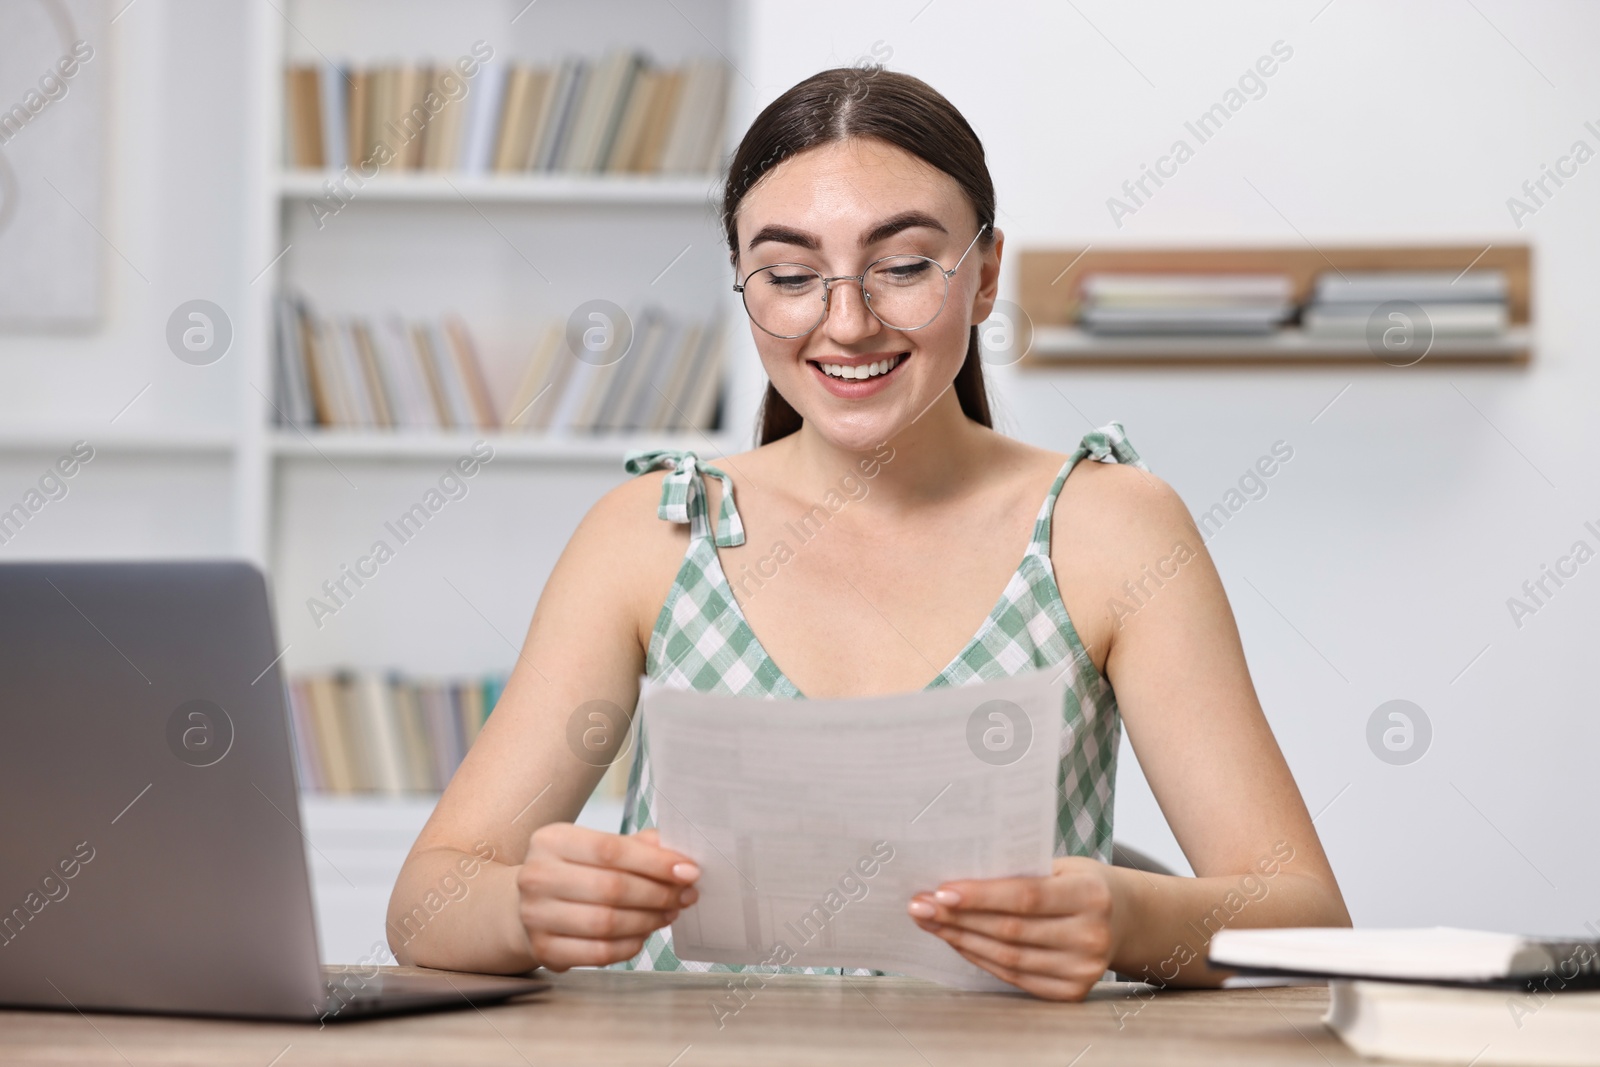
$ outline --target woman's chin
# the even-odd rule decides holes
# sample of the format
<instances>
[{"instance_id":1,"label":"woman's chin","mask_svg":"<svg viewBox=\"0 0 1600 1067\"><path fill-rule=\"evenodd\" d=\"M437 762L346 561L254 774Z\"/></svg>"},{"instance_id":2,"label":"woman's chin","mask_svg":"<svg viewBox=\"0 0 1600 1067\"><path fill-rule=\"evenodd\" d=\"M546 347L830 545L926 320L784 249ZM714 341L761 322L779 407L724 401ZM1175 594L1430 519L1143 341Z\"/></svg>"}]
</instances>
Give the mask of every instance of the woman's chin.
<instances>
[{"instance_id":1,"label":"woman's chin","mask_svg":"<svg viewBox=\"0 0 1600 1067\"><path fill-rule=\"evenodd\" d=\"M832 448L844 452L871 453L903 428L899 412L863 413L849 417L821 416L815 419L807 419L807 423L814 433Z\"/></svg>"},{"instance_id":2,"label":"woman's chin","mask_svg":"<svg viewBox=\"0 0 1600 1067\"><path fill-rule=\"evenodd\" d=\"M943 394L918 398L919 377L911 374L921 355L913 355L889 373L889 381L867 395L846 397L838 396L811 363L806 366L807 376L783 381L779 388L779 395L801 399L794 407L810 431L832 448L846 452L870 453L908 428L942 399L955 400L953 389L947 388ZM949 373L952 380L959 367L959 360Z\"/></svg>"}]
</instances>

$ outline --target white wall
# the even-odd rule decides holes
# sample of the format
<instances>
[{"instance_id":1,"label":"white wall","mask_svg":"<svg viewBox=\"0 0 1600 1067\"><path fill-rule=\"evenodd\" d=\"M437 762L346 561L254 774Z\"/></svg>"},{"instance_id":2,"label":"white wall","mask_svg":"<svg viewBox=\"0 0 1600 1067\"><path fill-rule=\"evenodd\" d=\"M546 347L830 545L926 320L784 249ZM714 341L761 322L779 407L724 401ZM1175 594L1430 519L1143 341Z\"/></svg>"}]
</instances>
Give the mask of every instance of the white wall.
<instances>
[{"instance_id":1,"label":"white wall","mask_svg":"<svg viewBox=\"0 0 1600 1067\"><path fill-rule=\"evenodd\" d=\"M890 67L921 75L960 106L986 143L1009 249L1183 243L1533 242L1538 353L1527 371L1434 368L1283 371L1080 371L996 376L1011 432L1039 444L1069 450L1088 425L1049 385L1052 381L1092 423L1119 418L1154 470L1175 486L1196 513L1210 506L1278 439L1292 444L1295 458L1210 543L1232 599L1259 693L1308 802L1323 836L1356 921L1367 925L1453 923L1556 933L1600 918L1591 759L1596 746L1592 669L1600 596L1600 564L1589 565L1518 631L1504 601L1581 536L1583 519L1600 521L1600 440L1592 415L1600 379L1596 356L1600 162L1591 162L1518 231L1504 201L1580 137L1600 147L1584 120L1600 121L1600 79L1590 53L1600 34L1600 9L1585 3L1419 2L1397 5L1352 0L1207 4L906 3L758 3L750 72L764 100L811 72L891 47ZM1119 230L1104 203L1280 39L1294 51L1252 100ZM1380 763L1364 741L1368 715L1393 697L1420 704L1435 727L1431 750L1409 767ZM1119 779L1118 836L1181 865L1182 857L1131 758Z\"/></svg>"},{"instance_id":2,"label":"white wall","mask_svg":"<svg viewBox=\"0 0 1600 1067\"><path fill-rule=\"evenodd\" d=\"M1192 5L905 2L781 4L751 4L753 51L741 64L759 105L811 71L892 47L891 66L924 76L961 106L988 145L1010 248L1126 243L1535 242L1538 354L1527 371L1445 369L994 374L1005 429L1038 444L1069 450L1089 424L1119 418L1150 463L1199 512L1280 438L1296 457L1210 544L1233 599L1261 697L1311 807L1327 844L1358 923L1449 923L1556 932L1600 919L1600 860L1593 849L1588 758L1597 741L1587 674L1600 606L1600 565L1587 568L1518 631L1504 601L1600 518L1591 402L1600 383L1593 352L1600 162L1591 163L1520 231L1504 201L1600 118L1593 50L1600 9L1586 3L1418 2L1400 6L1350 0ZM0 431L48 424L63 438L141 429L229 433L245 392L237 360L190 368L166 351L161 330L172 307L196 296L243 307L259 264L243 263L246 15L203 0L140 0L113 27L113 176L106 237L151 279L146 285L108 253L111 318L97 336L0 336ZM6 554L186 554L230 551L230 483L225 455L183 459L106 451ZM1150 203L1117 229L1104 202L1279 39L1295 55ZM1367 750L1364 725L1377 704L1398 696L1421 704L1436 728L1431 751L1413 766L1388 767ZM1182 862L1130 757L1122 778L1118 836ZM481 592L497 625L515 635L530 613L540 577L532 572ZM0 502L17 498L54 454L49 448L0 455ZM313 584L344 551L302 524L299 578ZM552 560L577 511L528 534L529 559ZM334 621L341 627L396 610L383 594ZM380 478L403 498L425 468ZM560 481L557 498L576 509L575 482ZM151 388L110 428L110 417L149 382ZM499 512L489 482L474 507ZM290 478L323 477L308 464Z\"/></svg>"},{"instance_id":3,"label":"white wall","mask_svg":"<svg viewBox=\"0 0 1600 1067\"><path fill-rule=\"evenodd\" d=\"M0 453L0 499L9 507L74 440L82 438L96 449L96 458L71 482L68 496L51 504L3 551L5 556L224 554L232 550L231 482L227 455L221 448L202 454L129 450L127 441L149 434L206 436L219 441L232 431L239 380L238 338L232 356L205 368L176 360L164 341L167 317L184 300L207 298L237 316L252 274L240 253L245 211L242 189L244 67L238 58L247 52L242 7L192 0L143 0L90 41L108 84L110 132L106 210L99 246L106 285L106 320L97 332L0 334L0 443L32 437L29 447ZM78 101L70 92L34 121L42 124L66 116ZM107 19L124 5L106 3Z\"/></svg>"}]
</instances>

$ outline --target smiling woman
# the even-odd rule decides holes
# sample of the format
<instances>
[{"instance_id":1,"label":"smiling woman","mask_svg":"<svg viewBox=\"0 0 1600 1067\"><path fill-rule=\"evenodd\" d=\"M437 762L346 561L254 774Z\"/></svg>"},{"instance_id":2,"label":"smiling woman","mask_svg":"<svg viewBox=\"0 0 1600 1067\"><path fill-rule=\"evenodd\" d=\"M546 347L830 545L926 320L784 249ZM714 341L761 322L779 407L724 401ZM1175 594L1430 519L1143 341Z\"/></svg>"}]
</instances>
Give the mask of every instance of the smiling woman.
<instances>
[{"instance_id":1,"label":"smiling woman","mask_svg":"<svg viewBox=\"0 0 1600 1067\"><path fill-rule=\"evenodd\" d=\"M569 724L596 700L635 708L641 672L665 687L786 699L873 695L961 685L1049 667L1066 679L1051 874L931 885L903 903L919 928L994 975L1042 998L1080 1000L1108 968L1163 984L1215 985L1226 975L1205 967L1205 940L1216 926L1348 925L1348 915L1308 814L1257 701L1222 584L1181 499L1150 474L1116 422L1087 435L1069 455L1034 447L993 431L976 332L995 304L1004 243L982 145L962 115L932 87L903 73L825 70L779 96L757 118L733 157L722 210L733 275L768 382L755 449L708 464L692 451L654 450L627 457L632 479L603 497L579 526L544 588L507 691L409 855L390 904L395 915L483 838L496 849L482 876L484 888L395 950L401 960L446 968L510 972L587 965L726 971L741 967L678 959L669 924L698 900L696 864L659 844L648 735L636 743L620 835L572 825L604 768L568 747ZM1115 764L1124 722L1145 774L1197 876L1173 877L1111 866ZM753 597L731 585L841 478L888 446L869 495L830 516L827 535L798 545ZM1199 546L1150 601L1124 619L1100 609L1175 544ZM1237 910L1228 905L1261 855L1283 848L1271 895Z\"/></svg>"},{"instance_id":2,"label":"smiling woman","mask_svg":"<svg viewBox=\"0 0 1600 1067\"><path fill-rule=\"evenodd\" d=\"M861 306L889 328L901 333L930 327L949 301L951 281L975 245L993 252L997 268L1000 237L994 228L995 193L980 141L962 115L946 99L920 80L875 68L828 71L800 83L764 111L745 136L731 162L721 215L735 269L745 266L741 289L753 323L778 339L796 339L811 331L828 315L833 281L858 282ZM747 245L739 247L737 222L748 196L766 179L828 149L851 151L870 167L913 170L903 177L939 188L938 210L910 209L874 220L859 239L862 249L897 245L894 254L868 264L861 274L829 278L815 266L822 239L817 232L776 221L757 227L747 226ZM965 354L952 382L963 414L983 426L992 426L975 321L968 326ZM802 418L763 354L771 380L761 407L759 441L763 445L798 430ZM909 353L851 356L837 353L810 362L816 372L844 380L868 376L859 369L886 363L889 378ZM923 251L948 246L956 218L976 234L948 272ZM812 187L823 205L841 194L840 173L824 161L825 176ZM773 304L803 306L776 329L763 323ZM832 395L856 400L879 390L838 385ZM940 334L958 328L952 317Z\"/></svg>"}]
</instances>

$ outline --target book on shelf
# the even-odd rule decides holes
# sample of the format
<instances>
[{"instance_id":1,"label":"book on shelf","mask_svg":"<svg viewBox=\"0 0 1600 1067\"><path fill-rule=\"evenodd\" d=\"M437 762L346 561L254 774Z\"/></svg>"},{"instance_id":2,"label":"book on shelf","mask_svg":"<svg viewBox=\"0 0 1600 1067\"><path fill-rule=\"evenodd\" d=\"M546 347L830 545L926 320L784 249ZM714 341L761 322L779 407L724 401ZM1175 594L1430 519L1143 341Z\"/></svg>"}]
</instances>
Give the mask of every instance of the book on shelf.
<instances>
[{"instance_id":1,"label":"book on shelf","mask_svg":"<svg viewBox=\"0 0 1600 1067\"><path fill-rule=\"evenodd\" d=\"M505 64L490 62L482 66L477 77L477 85L464 99L465 109L460 124L459 142L438 144L433 152L434 170L457 169L468 175L480 175L492 170L500 126L507 69Z\"/></svg>"},{"instance_id":2,"label":"book on shelf","mask_svg":"<svg viewBox=\"0 0 1600 1067\"><path fill-rule=\"evenodd\" d=\"M393 672L338 671L294 677L288 682L292 738L302 790L333 794L424 795L442 792L477 738L504 689L504 678L460 679L429 679L405 677ZM622 755L606 769L598 791L619 798L625 793L631 748L624 748Z\"/></svg>"},{"instance_id":3,"label":"book on shelf","mask_svg":"<svg viewBox=\"0 0 1600 1067\"><path fill-rule=\"evenodd\" d=\"M1429 331L1432 337L1503 337L1509 326L1509 293L1506 273L1498 268L1461 271L1370 271L1324 272L1317 277L1311 300L1302 313L1302 325L1308 335L1331 338L1364 337L1371 327L1383 330L1391 325ZM1385 304L1408 303L1414 310L1397 306L1382 312ZM1405 321L1421 317L1421 322Z\"/></svg>"},{"instance_id":4,"label":"book on shelf","mask_svg":"<svg viewBox=\"0 0 1600 1067\"><path fill-rule=\"evenodd\" d=\"M1463 272L1441 271L1370 271L1322 272L1317 278L1312 296L1312 303L1366 303L1375 305L1390 300L1411 300L1419 303L1476 302L1504 302L1508 296L1508 281L1505 271L1498 269L1470 269Z\"/></svg>"},{"instance_id":5,"label":"book on shelf","mask_svg":"<svg viewBox=\"0 0 1600 1067\"><path fill-rule=\"evenodd\" d=\"M1085 301L1101 306L1154 307L1197 307L1279 305L1292 300L1292 281L1286 274L1163 274L1096 272L1084 275L1080 290Z\"/></svg>"},{"instance_id":6,"label":"book on shelf","mask_svg":"<svg viewBox=\"0 0 1600 1067\"><path fill-rule=\"evenodd\" d=\"M1089 307L1083 310L1080 321L1084 328L1093 333L1109 335L1188 334L1260 334L1273 332L1291 316L1293 308L1286 306L1256 307L1184 307L1156 308Z\"/></svg>"},{"instance_id":7,"label":"book on shelf","mask_svg":"<svg viewBox=\"0 0 1600 1067\"><path fill-rule=\"evenodd\" d=\"M276 301L275 408L279 425L382 430L516 430L557 434L715 429L721 390L724 332L717 318L688 323L649 306L637 314L632 344L622 358L605 366L577 358L568 349L562 325L554 322L540 332L508 404L500 406L471 332L462 318L449 313L436 320L408 320L398 315L328 317L315 313L304 298L284 295Z\"/></svg>"},{"instance_id":8,"label":"book on shelf","mask_svg":"<svg viewBox=\"0 0 1600 1067\"><path fill-rule=\"evenodd\" d=\"M1508 308L1502 303L1411 303L1435 337L1493 337L1503 335L1509 326ZM1323 304L1308 306L1302 314L1302 326L1309 335L1333 338L1363 337L1382 305L1348 304ZM1408 313L1403 309L1393 308L1382 316L1382 326L1398 322L1392 315Z\"/></svg>"},{"instance_id":9,"label":"book on shelf","mask_svg":"<svg viewBox=\"0 0 1600 1067\"><path fill-rule=\"evenodd\" d=\"M1283 274L1151 274L1098 272L1085 275L1080 284L1079 324L1090 333L1110 335L1260 334L1273 332L1294 314L1292 279Z\"/></svg>"},{"instance_id":10,"label":"book on shelf","mask_svg":"<svg viewBox=\"0 0 1600 1067\"><path fill-rule=\"evenodd\" d=\"M539 415L549 408L547 404L535 414L535 405L557 386L556 371L572 360L558 358L564 349L563 331L560 325L552 323L545 330L536 344L507 409L506 426L513 429L536 429Z\"/></svg>"},{"instance_id":11,"label":"book on shelf","mask_svg":"<svg viewBox=\"0 0 1600 1067\"><path fill-rule=\"evenodd\" d=\"M321 107L320 76L318 68L310 66L294 66L286 70L284 92L287 142L285 147L289 158L295 161L297 166L309 168L324 168L329 166L325 145L324 119Z\"/></svg>"},{"instance_id":12,"label":"book on shelf","mask_svg":"<svg viewBox=\"0 0 1600 1067\"><path fill-rule=\"evenodd\" d=\"M711 174L720 162L729 91L729 69L721 59L698 58L672 68L657 67L644 53L615 50L597 58L573 56L547 66L491 60L466 80L445 64L390 64L365 67L338 63L295 63L285 68L284 164L295 169L341 169L374 160L390 170L504 174L534 172L584 174Z\"/></svg>"}]
</instances>

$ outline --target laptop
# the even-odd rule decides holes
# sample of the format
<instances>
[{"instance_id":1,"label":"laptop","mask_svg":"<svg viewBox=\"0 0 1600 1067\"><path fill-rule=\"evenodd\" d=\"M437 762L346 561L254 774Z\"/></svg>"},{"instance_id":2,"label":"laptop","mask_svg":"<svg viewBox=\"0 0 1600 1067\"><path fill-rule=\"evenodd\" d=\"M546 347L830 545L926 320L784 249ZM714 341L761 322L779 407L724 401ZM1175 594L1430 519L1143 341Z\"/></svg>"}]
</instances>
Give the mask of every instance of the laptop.
<instances>
[{"instance_id":1,"label":"laptop","mask_svg":"<svg viewBox=\"0 0 1600 1067\"><path fill-rule=\"evenodd\" d=\"M331 1021L418 1010L482 1005L549 988L543 979L434 972L386 974L373 967L321 968L280 660L263 575L245 562L0 563L0 1005L85 1011L147 1012Z\"/></svg>"}]
</instances>

